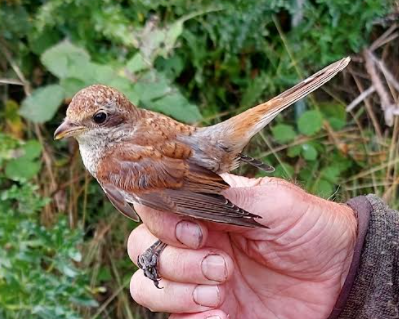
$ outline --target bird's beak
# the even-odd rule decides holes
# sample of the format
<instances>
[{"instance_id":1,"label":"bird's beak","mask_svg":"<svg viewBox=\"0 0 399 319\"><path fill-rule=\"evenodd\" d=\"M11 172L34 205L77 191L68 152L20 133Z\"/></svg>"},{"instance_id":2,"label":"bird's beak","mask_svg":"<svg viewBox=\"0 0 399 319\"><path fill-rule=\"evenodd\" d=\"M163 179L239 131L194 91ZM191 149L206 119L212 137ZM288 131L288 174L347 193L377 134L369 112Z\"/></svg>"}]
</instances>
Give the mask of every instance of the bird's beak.
<instances>
[{"instance_id":1,"label":"bird's beak","mask_svg":"<svg viewBox=\"0 0 399 319\"><path fill-rule=\"evenodd\" d=\"M81 126L71 123L68 119L65 119L62 124L58 127L54 133L54 139L57 140L72 136L75 136L77 132L82 131L85 127Z\"/></svg>"}]
</instances>

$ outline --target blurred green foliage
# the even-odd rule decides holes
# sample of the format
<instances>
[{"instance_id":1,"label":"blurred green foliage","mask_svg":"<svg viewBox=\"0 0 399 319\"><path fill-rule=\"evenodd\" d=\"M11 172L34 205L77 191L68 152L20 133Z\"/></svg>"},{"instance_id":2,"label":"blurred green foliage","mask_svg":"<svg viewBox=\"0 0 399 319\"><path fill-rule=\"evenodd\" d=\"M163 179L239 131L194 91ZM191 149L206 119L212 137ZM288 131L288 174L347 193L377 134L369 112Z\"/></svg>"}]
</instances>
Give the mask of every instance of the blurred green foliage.
<instances>
[{"instance_id":1,"label":"blurred green foliage","mask_svg":"<svg viewBox=\"0 0 399 319\"><path fill-rule=\"evenodd\" d=\"M388 12L390 5L389 0L345 1L305 1L302 7L298 9L295 1L270 0L250 1L239 0L218 2L193 0L189 1L105 1L101 0L83 1L52 0L40 2L32 1L16 1L2 7L0 15L0 28L6 41L18 53L17 58L25 74L32 74L39 60L49 72L58 78L64 94L59 86L45 87L26 102L22 114L35 121L42 122L53 116L63 97L70 97L79 89L90 84L99 82L117 87L134 101L142 106L161 110L181 120L192 122L200 120L198 110L189 100L197 102L201 106L204 114L238 106L249 107L258 101L267 92L269 96L295 83L302 77L305 69L315 70L332 61L359 50L366 44L374 21ZM39 113L41 105L49 113L38 118L28 111L35 107ZM43 104L42 98L45 94L53 98ZM289 32L283 38L281 22ZM183 94L177 89L176 84L183 90Z\"/></svg>"},{"instance_id":2,"label":"blurred green foliage","mask_svg":"<svg viewBox=\"0 0 399 319\"><path fill-rule=\"evenodd\" d=\"M132 225L120 217L109 217L114 208L104 199L99 187L84 174L72 142L52 143L52 132L64 115L66 105L78 90L95 82L117 87L139 106L162 112L184 122L208 125L224 119L273 96L329 63L344 56L358 53L385 29L376 23L392 10L393 0L256 0L223 0L218 2L206 0L2 0L0 6L0 78L15 80L20 84L0 87L1 92L0 183L0 318L90 318L94 317L115 318L139 318L124 290L133 268L125 253L125 242ZM247 151L276 167L274 175L297 181L309 191L327 198L339 192L342 199L356 195L357 180L352 183L351 177L386 158L381 149L388 149L391 142L388 131L385 140L377 142L370 124L356 131L363 113L359 113L355 120L346 114L343 90L330 94L320 94L320 99L307 99L296 104L294 111L278 117L271 125L270 135L262 134L253 141ZM391 173L383 170L378 177L372 174L372 184L364 190L378 191L376 184ZM244 168L249 177L262 174ZM96 302L104 304L97 314ZM86 260L82 263L82 251L86 252ZM63 198L67 205L61 203L54 198ZM112 231L117 219L118 231ZM377 153L377 161L369 155ZM52 220L45 220L50 213Z\"/></svg>"},{"instance_id":3,"label":"blurred green foliage","mask_svg":"<svg viewBox=\"0 0 399 319\"><path fill-rule=\"evenodd\" d=\"M0 317L5 319L12 318L34 318L49 319L58 318L73 319L81 318L78 311L78 307L92 307L97 306L97 302L92 297L88 288L88 278L82 270L76 267L82 260L82 256L78 248L83 239L83 233L80 229L73 230L69 228L65 218L61 218L50 228L43 227L39 221L39 212L50 201L38 195L38 188L30 179L39 171L35 161L40 153L40 144L34 141L22 143L0 133L0 161L5 167L5 174L0 174L0 287ZM19 182L13 184L8 178ZM21 152L20 156L14 158L15 154Z\"/></svg>"}]
</instances>

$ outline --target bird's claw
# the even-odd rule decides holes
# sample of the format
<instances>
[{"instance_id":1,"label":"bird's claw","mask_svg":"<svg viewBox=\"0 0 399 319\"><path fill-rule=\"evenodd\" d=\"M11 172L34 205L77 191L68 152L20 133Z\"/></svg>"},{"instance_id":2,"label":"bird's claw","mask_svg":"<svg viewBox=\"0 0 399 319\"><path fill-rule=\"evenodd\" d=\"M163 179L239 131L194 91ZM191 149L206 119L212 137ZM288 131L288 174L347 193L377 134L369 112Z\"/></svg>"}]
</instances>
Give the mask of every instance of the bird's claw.
<instances>
[{"instance_id":1,"label":"bird's claw","mask_svg":"<svg viewBox=\"0 0 399 319\"><path fill-rule=\"evenodd\" d=\"M162 289L164 287L159 287L160 278L157 267L158 265L159 256L166 246L166 244L158 240L151 246L142 254L138 256L137 264L139 268L143 270L144 276L152 280L154 284L158 289Z\"/></svg>"}]
</instances>

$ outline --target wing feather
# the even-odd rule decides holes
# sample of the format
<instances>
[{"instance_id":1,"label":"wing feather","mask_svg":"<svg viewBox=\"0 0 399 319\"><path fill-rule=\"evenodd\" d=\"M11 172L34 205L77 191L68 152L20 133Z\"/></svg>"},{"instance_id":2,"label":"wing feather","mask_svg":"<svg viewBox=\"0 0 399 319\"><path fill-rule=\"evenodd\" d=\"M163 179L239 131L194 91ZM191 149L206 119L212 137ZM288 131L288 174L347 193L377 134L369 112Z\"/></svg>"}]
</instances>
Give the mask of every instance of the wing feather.
<instances>
[{"instance_id":1,"label":"wing feather","mask_svg":"<svg viewBox=\"0 0 399 319\"><path fill-rule=\"evenodd\" d=\"M250 213L233 204L220 193L230 186L217 174L205 168L189 162L185 159L170 158L160 154L152 148L139 147L129 152L124 148L124 154L115 153L110 162L100 163L100 171L107 173L97 177L108 196L111 192L111 201L123 214L128 215L123 201L119 199L120 194L128 194L136 201L147 206L158 210L167 211L211 221L249 227L265 227L254 220L262 217ZM113 188L107 185L113 185Z\"/></svg>"},{"instance_id":2,"label":"wing feather","mask_svg":"<svg viewBox=\"0 0 399 319\"><path fill-rule=\"evenodd\" d=\"M110 184L104 184L106 185L102 185L102 187L107 197L113 205L120 212L127 217L137 222L140 222L140 218L134 209L124 198L123 194L114 186Z\"/></svg>"}]
</instances>

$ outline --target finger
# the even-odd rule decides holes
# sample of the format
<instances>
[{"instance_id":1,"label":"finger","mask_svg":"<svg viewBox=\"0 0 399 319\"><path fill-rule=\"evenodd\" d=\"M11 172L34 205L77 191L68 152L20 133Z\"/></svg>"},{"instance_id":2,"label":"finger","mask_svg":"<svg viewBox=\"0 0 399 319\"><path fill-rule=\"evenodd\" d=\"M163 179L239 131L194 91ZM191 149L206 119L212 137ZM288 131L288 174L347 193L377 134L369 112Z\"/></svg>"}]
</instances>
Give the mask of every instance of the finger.
<instances>
[{"instance_id":1,"label":"finger","mask_svg":"<svg viewBox=\"0 0 399 319\"><path fill-rule=\"evenodd\" d=\"M178 248L171 246L167 246L160 256L158 264L158 269L161 277L170 281L197 284L215 284L222 283L229 279L233 273L233 262L231 258L226 252L213 248L205 248L197 250ZM128 253L132 261L137 264L138 256L144 253L158 238L152 235L144 225L140 225L130 235L128 241Z\"/></svg>"},{"instance_id":2,"label":"finger","mask_svg":"<svg viewBox=\"0 0 399 319\"><path fill-rule=\"evenodd\" d=\"M130 288L132 298L139 304L153 311L159 312L180 313L191 313L207 311L218 307L223 303L225 296L225 289L223 285L201 285L178 283L165 280L161 280L160 285L163 289L156 288L143 274L143 272L136 272L133 276L131 281Z\"/></svg>"},{"instance_id":3,"label":"finger","mask_svg":"<svg viewBox=\"0 0 399 319\"><path fill-rule=\"evenodd\" d=\"M168 318L171 319L228 319L229 317L226 313L221 310L209 310L211 311L200 312L202 313L190 314L173 314Z\"/></svg>"},{"instance_id":4,"label":"finger","mask_svg":"<svg viewBox=\"0 0 399 319\"><path fill-rule=\"evenodd\" d=\"M159 211L141 205L135 204L135 208L139 214L143 221L150 231L153 234L164 242L174 246L190 248L196 249L202 247L206 241L208 232L204 224L196 220L184 217L184 220L181 216L171 213Z\"/></svg>"}]
</instances>

